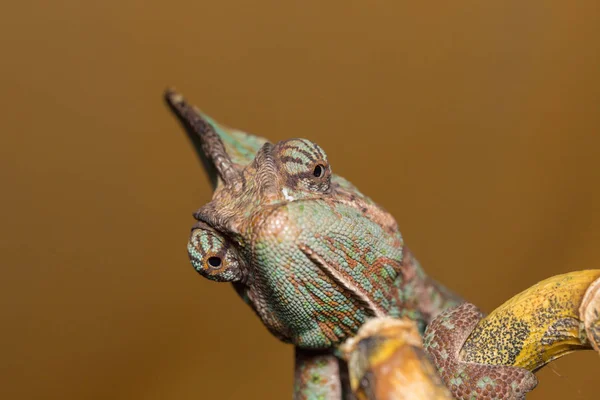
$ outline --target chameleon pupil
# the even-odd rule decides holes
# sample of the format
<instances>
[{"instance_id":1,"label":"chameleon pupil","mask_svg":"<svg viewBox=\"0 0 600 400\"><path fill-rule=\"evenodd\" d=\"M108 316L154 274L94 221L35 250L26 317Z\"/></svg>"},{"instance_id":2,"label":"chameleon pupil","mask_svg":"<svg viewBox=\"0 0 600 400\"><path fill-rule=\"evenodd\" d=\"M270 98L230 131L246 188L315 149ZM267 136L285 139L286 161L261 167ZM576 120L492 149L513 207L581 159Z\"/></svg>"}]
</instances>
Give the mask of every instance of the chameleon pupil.
<instances>
[{"instance_id":1,"label":"chameleon pupil","mask_svg":"<svg viewBox=\"0 0 600 400\"><path fill-rule=\"evenodd\" d=\"M324 172L324 167L320 164L319 164L314 168L313 175L318 178L319 178L323 176Z\"/></svg>"},{"instance_id":2,"label":"chameleon pupil","mask_svg":"<svg viewBox=\"0 0 600 400\"><path fill-rule=\"evenodd\" d=\"M221 266L221 262L222 262L220 257L218 257L212 256L214 257L209 257L208 262L209 266L216 268L220 266Z\"/></svg>"}]
</instances>

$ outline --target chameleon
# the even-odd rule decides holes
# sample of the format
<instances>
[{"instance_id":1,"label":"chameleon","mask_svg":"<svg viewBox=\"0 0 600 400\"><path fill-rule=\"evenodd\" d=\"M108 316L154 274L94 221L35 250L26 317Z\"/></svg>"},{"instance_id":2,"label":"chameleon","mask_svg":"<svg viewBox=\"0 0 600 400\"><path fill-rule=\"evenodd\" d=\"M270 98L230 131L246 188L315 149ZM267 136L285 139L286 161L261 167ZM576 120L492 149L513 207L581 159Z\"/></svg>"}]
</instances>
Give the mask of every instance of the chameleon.
<instances>
[{"instance_id":1,"label":"chameleon","mask_svg":"<svg viewBox=\"0 0 600 400\"><path fill-rule=\"evenodd\" d=\"M427 343L439 355L437 367L442 368L453 396L472 399L518 398L537 384L536 378L530 371L518 367L465 362L459 359L457 351L481 317L472 311L461 298L427 275L406 245L393 216L344 178L333 173L325 151L313 141L298 138L272 143L263 138L224 126L188 103L179 93L170 89L165 92L165 101L186 130L208 172L214 191L212 200L193 213L196 222L192 227L187 246L190 263L200 275L210 280L229 283L274 336L296 347L296 370L295 399L334 399L349 398L343 365L337 363L338 348L347 338L351 338L368 319L388 317L413 320L422 336L429 324L439 329L429 329ZM474 385L461 384L471 376L482 379L504 397L497 397L489 391L476 391Z\"/></svg>"}]
</instances>

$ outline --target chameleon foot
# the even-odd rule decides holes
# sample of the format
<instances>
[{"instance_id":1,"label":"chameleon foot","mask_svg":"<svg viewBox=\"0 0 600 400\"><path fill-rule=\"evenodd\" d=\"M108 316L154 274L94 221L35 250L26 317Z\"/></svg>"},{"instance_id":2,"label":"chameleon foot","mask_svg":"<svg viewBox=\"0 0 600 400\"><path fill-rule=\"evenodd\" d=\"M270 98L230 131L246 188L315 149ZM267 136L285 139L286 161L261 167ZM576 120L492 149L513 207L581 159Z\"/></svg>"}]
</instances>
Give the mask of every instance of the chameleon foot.
<instances>
[{"instance_id":1,"label":"chameleon foot","mask_svg":"<svg viewBox=\"0 0 600 400\"><path fill-rule=\"evenodd\" d=\"M434 362L443 381L457 399L498 400L515 400L524 399L526 393L534 389L537 384L537 380L533 373L525 369L517 367L504 365L490 365L463 361L460 352L465 342L474 328L482 318L481 312L472 304L465 303L457 307L447 310L438 316L427 328L424 339L424 346Z\"/></svg>"}]
</instances>

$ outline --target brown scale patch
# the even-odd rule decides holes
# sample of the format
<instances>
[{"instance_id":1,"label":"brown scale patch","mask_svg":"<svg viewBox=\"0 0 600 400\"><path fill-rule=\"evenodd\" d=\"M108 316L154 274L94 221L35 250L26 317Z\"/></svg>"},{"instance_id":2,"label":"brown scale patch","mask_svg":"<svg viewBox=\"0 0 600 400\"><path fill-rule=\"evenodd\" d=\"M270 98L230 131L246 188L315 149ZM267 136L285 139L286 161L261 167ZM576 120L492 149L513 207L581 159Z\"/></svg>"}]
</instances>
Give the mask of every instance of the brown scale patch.
<instances>
[{"instance_id":1,"label":"brown scale patch","mask_svg":"<svg viewBox=\"0 0 600 400\"><path fill-rule=\"evenodd\" d=\"M359 264L365 267L363 274L370 282L373 287L373 292L380 290L383 294L385 298L389 299L394 286L390 284L397 278L395 277L391 277L387 280L389 284L379 284L370 278L373 276L380 273L384 266L391 266L396 272L401 273L402 270L401 263L394 259L387 257L380 256L370 265L366 258L366 250L361 248L356 242L352 243L354 255L355 254L361 255L358 260L347 256L345 259L351 269L355 269ZM332 253L339 249L336 246L337 243L335 239L330 237L325 237L324 243L326 243L328 248ZM354 278L349 275L346 277L354 283L357 287L363 287ZM344 272L342 268L340 268L340 272ZM365 294L370 297L370 293Z\"/></svg>"},{"instance_id":2,"label":"brown scale patch","mask_svg":"<svg viewBox=\"0 0 600 400\"><path fill-rule=\"evenodd\" d=\"M390 214L381 207L362 195L357 195L353 192L349 191L338 184L332 185L333 196L336 200L335 201L352 207L377 224L382 227L382 229L391 235L397 235L399 231L398 225L392 215Z\"/></svg>"},{"instance_id":3,"label":"brown scale patch","mask_svg":"<svg viewBox=\"0 0 600 400\"><path fill-rule=\"evenodd\" d=\"M332 328L330 323L329 323L318 321L317 323L322 333L328 338L331 343L338 343L340 339L337 336L334 332Z\"/></svg>"},{"instance_id":4,"label":"brown scale patch","mask_svg":"<svg viewBox=\"0 0 600 400\"><path fill-rule=\"evenodd\" d=\"M318 325L327 338L333 343L339 343L348 336L352 336L355 332L351 327L334 321L329 317L335 316L339 321L346 317L353 321L357 327L362 324L356 317L358 309L363 309L362 304L357 300L353 294L344 287L340 285L328 275L319 269L316 269L316 276L312 282L314 286L319 287L323 293L329 296L326 301L311 291L309 291L311 298L309 302L315 306L312 307L313 319ZM325 285L322 282L337 288L347 300L348 299L352 304L350 312L340 312L338 303L332 300L333 292L324 290ZM305 295L296 288L301 284L305 285L306 282L298 280L292 277L297 294L300 298ZM333 330L334 326L338 326L345 335L341 339ZM320 321L317 314L325 315L327 321Z\"/></svg>"},{"instance_id":5,"label":"brown scale patch","mask_svg":"<svg viewBox=\"0 0 600 400\"><path fill-rule=\"evenodd\" d=\"M284 156L280 157L281 162L284 163L293 163L301 165L305 165L305 163L299 158L286 155L287 156Z\"/></svg>"},{"instance_id":6,"label":"brown scale patch","mask_svg":"<svg viewBox=\"0 0 600 400\"><path fill-rule=\"evenodd\" d=\"M291 333L287 327L271 312L265 304L266 302L261 291L260 285L234 285L236 291L242 295L242 298L247 298L250 306L255 312L269 331L272 334L281 341L291 343L292 339Z\"/></svg>"}]
</instances>

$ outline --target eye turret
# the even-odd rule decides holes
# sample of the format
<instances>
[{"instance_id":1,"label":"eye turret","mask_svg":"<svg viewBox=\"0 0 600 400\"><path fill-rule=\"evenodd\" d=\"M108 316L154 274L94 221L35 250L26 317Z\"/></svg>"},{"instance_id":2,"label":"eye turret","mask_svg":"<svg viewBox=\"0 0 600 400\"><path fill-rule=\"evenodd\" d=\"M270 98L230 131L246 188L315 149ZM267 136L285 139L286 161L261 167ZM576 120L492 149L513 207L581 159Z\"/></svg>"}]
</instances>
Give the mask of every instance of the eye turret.
<instances>
[{"instance_id":1,"label":"eye turret","mask_svg":"<svg viewBox=\"0 0 600 400\"><path fill-rule=\"evenodd\" d=\"M323 193L329 191L331 180L331 169L325 153L317 144L305 139L290 139L277 144L274 149L274 155L280 167L285 176L285 186L290 189L294 190Z\"/></svg>"},{"instance_id":2,"label":"eye turret","mask_svg":"<svg viewBox=\"0 0 600 400\"><path fill-rule=\"evenodd\" d=\"M188 244L188 253L192 266L203 276L208 279L221 282L236 282L241 280L243 276L242 265L242 261L237 251L225 237L208 226L201 226L192 231Z\"/></svg>"}]
</instances>

